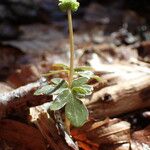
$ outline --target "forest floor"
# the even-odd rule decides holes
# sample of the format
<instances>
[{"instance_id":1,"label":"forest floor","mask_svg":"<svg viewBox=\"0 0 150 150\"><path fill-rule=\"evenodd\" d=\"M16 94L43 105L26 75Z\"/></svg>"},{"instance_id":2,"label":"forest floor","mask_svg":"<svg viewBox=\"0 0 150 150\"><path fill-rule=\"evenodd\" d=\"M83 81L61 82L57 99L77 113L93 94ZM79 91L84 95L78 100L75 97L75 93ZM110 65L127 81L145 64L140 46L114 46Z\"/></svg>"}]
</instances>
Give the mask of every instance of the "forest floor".
<instances>
[{"instance_id":1,"label":"forest floor","mask_svg":"<svg viewBox=\"0 0 150 150\"><path fill-rule=\"evenodd\" d=\"M81 150L150 150L150 58L150 32L146 16L142 16L133 10L125 9L118 9L118 6L112 5L109 7L94 2L89 5L80 9L78 13L73 15L75 21L73 21L75 37L75 66L82 66L87 65L93 67L94 73L102 78L102 82L91 81L94 85L94 92L91 96L83 100L90 112L90 120L81 128L71 128L71 133L74 140L60 127L58 121L56 126L56 121L53 117L49 118L49 115L46 110L46 104L52 100L52 96L33 96L34 91L42 85L42 74L46 73L52 69L52 65L57 63L69 64L69 48L67 22L65 14L61 14L53 5L53 13L49 12L51 16L40 14L45 20L42 22L36 20L29 24L22 23L18 25L13 25L5 22L0 27L3 32L0 37L0 106L0 150L43 150L47 149L54 150L68 150L77 149L75 140ZM52 19L48 20L49 16Z\"/></svg>"}]
</instances>

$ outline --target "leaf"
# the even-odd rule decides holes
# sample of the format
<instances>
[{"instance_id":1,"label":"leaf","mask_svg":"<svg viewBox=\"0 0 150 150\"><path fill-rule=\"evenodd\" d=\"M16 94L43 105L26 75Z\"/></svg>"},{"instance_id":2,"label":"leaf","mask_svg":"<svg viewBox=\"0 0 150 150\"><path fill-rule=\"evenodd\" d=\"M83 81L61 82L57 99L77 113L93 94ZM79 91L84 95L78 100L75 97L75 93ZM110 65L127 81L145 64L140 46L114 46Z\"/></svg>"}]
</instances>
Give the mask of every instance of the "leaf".
<instances>
[{"instance_id":1,"label":"leaf","mask_svg":"<svg viewBox=\"0 0 150 150\"><path fill-rule=\"evenodd\" d=\"M87 132L84 131L86 130L81 130L77 128L75 128L71 130L71 134L74 140L77 141L79 147L84 150L99 150L99 144L94 143L93 141L89 141L88 137L87 136ZM87 129L86 131L88 131ZM84 144L86 145L83 145Z\"/></svg>"},{"instance_id":2,"label":"leaf","mask_svg":"<svg viewBox=\"0 0 150 150\"><path fill-rule=\"evenodd\" d=\"M96 75L94 75L91 77L99 82L101 82L103 79L100 77Z\"/></svg>"},{"instance_id":3,"label":"leaf","mask_svg":"<svg viewBox=\"0 0 150 150\"><path fill-rule=\"evenodd\" d=\"M69 70L69 67L67 65L63 64L54 64L51 66L59 68L63 68L65 70Z\"/></svg>"},{"instance_id":4,"label":"leaf","mask_svg":"<svg viewBox=\"0 0 150 150\"><path fill-rule=\"evenodd\" d=\"M72 90L75 95L84 96L86 95L87 91L82 87L76 87L72 88Z\"/></svg>"},{"instance_id":5,"label":"leaf","mask_svg":"<svg viewBox=\"0 0 150 150\"><path fill-rule=\"evenodd\" d=\"M84 89L85 91L86 89L87 94L85 95L91 95L93 90L93 87L90 85L84 84L86 85L82 85L82 86Z\"/></svg>"},{"instance_id":6,"label":"leaf","mask_svg":"<svg viewBox=\"0 0 150 150\"><path fill-rule=\"evenodd\" d=\"M60 86L59 87L54 93L54 94L58 94L67 89L68 85L67 81L64 80L60 78L55 78L51 80L51 82L57 85L58 85L63 81L65 82Z\"/></svg>"},{"instance_id":7,"label":"leaf","mask_svg":"<svg viewBox=\"0 0 150 150\"><path fill-rule=\"evenodd\" d=\"M78 74L78 75L82 77L85 77L89 79L93 76L93 72L89 71L80 71L76 73Z\"/></svg>"},{"instance_id":8,"label":"leaf","mask_svg":"<svg viewBox=\"0 0 150 150\"><path fill-rule=\"evenodd\" d=\"M81 66L76 68L73 70L78 72L81 71L86 71L93 70L93 68L89 66Z\"/></svg>"},{"instance_id":9,"label":"leaf","mask_svg":"<svg viewBox=\"0 0 150 150\"><path fill-rule=\"evenodd\" d=\"M48 73L42 75L46 77L49 76L57 74L64 72L68 73L68 70L51 70L53 71L49 71Z\"/></svg>"},{"instance_id":10,"label":"leaf","mask_svg":"<svg viewBox=\"0 0 150 150\"><path fill-rule=\"evenodd\" d=\"M67 89L68 88L61 87L59 88L52 94L57 95Z\"/></svg>"},{"instance_id":11,"label":"leaf","mask_svg":"<svg viewBox=\"0 0 150 150\"><path fill-rule=\"evenodd\" d=\"M51 85L46 85L42 87L34 92L34 95L49 95L49 93L51 93L54 89L55 88Z\"/></svg>"},{"instance_id":12,"label":"leaf","mask_svg":"<svg viewBox=\"0 0 150 150\"><path fill-rule=\"evenodd\" d=\"M64 91L61 89L66 89L67 85L66 86L66 81L65 80L61 80L60 83L57 84L54 89L51 93L56 94L60 93L60 91Z\"/></svg>"},{"instance_id":13,"label":"leaf","mask_svg":"<svg viewBox=\"0 0 150 150\"><path fill-rule=\"evenodd\" d=\"M65 83L65 80L62 80L59 84L54 86L55 85L46 85L36 91L35 91L34 95L49 95L53 93L62 88L64 88L66 87L62 85Z\"/></svg>"},{"instance_id":14,"label":"leaf","mask_svg":"<svg viewBox=\"0 0 150 150\"><path fill-rule=\"evenodd\" d=\"M65 113L67 117L70 121L72 125L76 127L80 127L87 121L89 113L88 115L88 111L85 105L79 100L74 97L73 101L70 102L66 104L65 109Z\"/></svg>"},{"instance_id":15,"label":"leaf","mask_svg":"<svg viewBox=\"0 0 150 150\"><path fill-rule=\"evenodd\" d=\"M84 77L80 77L78 78L73 80L72 85L72 87L77 87L82 86L82 85L87 83L88 82L88 78Z\"/></svg>"},{"instance_id":16,"label":"leaf","mask_svg":"<svg viewBox=\"0 0 150 150\"><path fill-rule=\"evenodd\" d=\"M82 85L84 86L76 87L72 88L73 94L74 92L74 95L78 97L79 95L79 97L83 97L88 95L92 95L91 94L93 90L92 86L88 85Z\"/></svg>"},{"instance_id":17,"label":"leaf","mask_svg":"<svg viewBox=\"0 0 150 150\"><path fill-rule=\"evenodd\" d=\"M56 84L56 85L60 83L63 79L59 78L54 78L50 81L55 84Z\"/></svg>"},{"instance_id":18,"label":"leaf","mask_svg":"<svg viewBox=\"0 0 150 150\"><path fill-rule=\"evenodd\" d=\"M61 78L53 78L51 81L53 84L58 85L62 82L64 81L64 83L60 86L64 88L68 87L68 85L67 81Z\"/></svg>"},{"instance_id":19,"label":"leaf","mask_svg":"<svg viewBox=\"0 0 150 150\"><path fill-rule=\"evenodd\" d=\"M72 95L71 91L68 89L67 89L63 91L56 97L56 99L50 103L50 109L56 111L54 110L58 110L65 106L66 103L71 99L72 99L73 96Z\"/></svg>"}]
</instances>

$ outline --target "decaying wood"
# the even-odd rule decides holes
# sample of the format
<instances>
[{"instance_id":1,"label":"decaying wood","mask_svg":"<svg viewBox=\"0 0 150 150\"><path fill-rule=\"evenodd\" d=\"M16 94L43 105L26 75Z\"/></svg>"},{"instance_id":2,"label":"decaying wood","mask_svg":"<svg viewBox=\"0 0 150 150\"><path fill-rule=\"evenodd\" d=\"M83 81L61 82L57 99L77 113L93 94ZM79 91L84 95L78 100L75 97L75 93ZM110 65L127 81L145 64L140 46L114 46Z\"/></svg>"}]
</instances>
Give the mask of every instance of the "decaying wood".
<instances>
[{"instance_id":1,"label":"decaying wood","mask_svg":"<svg viewBox=\"0 0 150 150\"><path fill-rule=\"evenodd\" d=\"M131 150L149 150L150 147L147 145L143 143L140 143L136 141L131 141Z\"/></svg>"},{"instance_id":2,"label":"decaying wood","mask_svg":"<svg viewBox=\"0 0 150 150\"><path fill-rule=\"evenodd\" d=\"M105 150L132 150L130 148L130 144L128 143L125 143L121 144L111 145L107 144L102 146L102 149Z\"/></svg>"},{"instance_id":3,"label":"decaying wood","mask_svg":"<svg viewBox=\"0 0 150 150\"><path fill-rule=\"evenodd\" d=\"M146 108L150 107L150 78L149 74L147 75L141 76L128 81L124 81L120 82L117 84L112 86L106 87L97 92L93 94L90 100L85 100L85 102L89 109L91 113L91 117L92 116L95 118L99 118L103 117L119 115L125 113L139 109Z\"/></svg>"},{"instance_id":4,"label":"decaying wood","mask_svg":"<svg viewBox=\"0 0 150 150\"><path fill-rule=\"evenodd\" d=\"M137 131L132 134L132 136L133 140L139 142L139 143L143 143L149 145L150 145L150 124L149 126L145 128L142 130Z\"/></svg>"},{"instance_id":5,"label":"decaying wood","mask_svg":"<svg viewBox=\"0 0 150 150\"><path fill-rule=\"evenodd\" d=\"M31 83L14 90L13 90L9 92L4 93L0 93L0 118L1 118L12 112L16 109L18 108L27 107L35 106L43 104L43 103L51 101L52 97L50 96L40 95L42 96L34 96L33 94L36 89L41 86L42 82L43 81L36 81L38 82Z\"/></svg>"},{"instance_id":6,"label":"decaying wood","mask_svg":"<svg viewBox=\"0 0 150 150\"><path fill-rule=\"evenodd\" d=\"M108 118L103 121L93 122L91 121L87 123L82 127L79 129L74 129L73 133L74 132L76 131L78 133L78 137L82 137L87 136L84 139L91 141L87 143L95 143L99 145L101 150L129 150L130 148L130 142L131 138L130 133L130 123L126 122L127 121L122 121L118 119L108 119Z\"/></svg>"},{"instance_id":7,"label":"decaying wood","mask_svg":"<svg viewBox=\"0 0 150 150\"><path fill-rule=\"evenodd\" d=\"M13 149L14 145L15 146L15 150L27 149L36 150L46 150L46 144L42 135L38 129L32 127L22 123L16 121L5 119L4 119L0 121L0 141L7 144L10 148L11 146L13 147L9 149ZM3 150L3 147L0 147L0 149L2 148Z\"/></svg>"},{"instance_id":8,"label":"decaying wood","mask_svg":"<svg viewBox=\"0 0 150 150\"><path fill-rule=\"evenodd\" d=\"M43 136L47 141L47 144L48 142L50 148L54 150L72 150L66 143L63 137L59 135L56 125L56 124L53 119L49 118L47 113L43 111L45 110L40 106L36 106L38 107L31 108L30 111L32 113L30 113L32 117L32 120L39 129L41 132Z\"/></svg>"},{"instance_id":9,"label":"decaying wood","mask_svg":"<svg viewBox=\"0 0 150 150\"><path fill-rule=\"evenodd\" d=\"M149 150L150 148L150 126L148 126L142 130L136 131L132 134L131 149L134 150Z\"/></svg>"},{"instance_id":10,"label":"decaying wood","mask_svg":"<svg viewBox=\"0 0 150 150\"><path fill-rule=\"evenodd\" d=\"M92 140L97 143L100 144L116 144L129 143L130 141L130 124L128 122L115 120L112 120L107 123L103 125L98 127L94 127L95 125L96 124L91 125L93 126L93 129L89 129L91 130L87 133L87 137L91 140Z\"/></svg>"},{"instance_id":11,"label":"decaying wood","mask_svg":"<svg viewBox=\"0 0 150 150\"><path fill-rule=\"evenodd\" d=\"M78 141L85 142L87 145L92 143L94 144L92 145L97 144L99 145L99 149L106 150L149 150L150 146L150 126L147 127L142 130L133 132L133 134L130 130L131 127L129 123L116 118L112 119L108 119L108 118L103 121L91 122L93 121L88 122L83 126L81 128L73 129L72 132L73 137Z\"/></svg>"},{"instance_id":12,"label":"decaying wood","mask_svg":"<svg viewBox=\"0 0 150 150\"><path fill-rule=\"evenodd\" d=\"M104 88L99 91L95 92L90 99L91 100L86 100L84 101L85 103L88 107L90 111L92 116L97 118L117 115L138 109L144 108L150 106L150 100L149 102L150 94L150 81L149 70L144 68L139 67L135 67L134 71L132 68L134 67L124 66L123 68L120 64L119 68L118 65L117 65L112 68L109 64L107 69L107 66L102 66L101 69L105 68L105 70L109 70L104 77L108 80L109 80L108 76L114 77L113 74L115 75L115 80L114 85L109 86ZM24 107L32 106L36 106L49 101L51 100L51 97L44 96L34 96L33 94L34 90L38 88L41 84L41 83L42 82L38 81L37 82L29 84L28 84L17 89L6 93L1 93L0 96L0 118L13 111L14 109ZM120 70L121 74L116 80L116 78ZM127 78L129 80L124 80Z\"/></svg>"},{"instance_id":13,"label":"decaying wood","mask_svg":"<svg viewBox=\"0 0 150 150\"><path fill-rule=\"evenodd\" d=\"M13 88L9 86L9 85L4 82L0 82L0 93L8 92L13 90Z\"/></svg>"}]
</instances>

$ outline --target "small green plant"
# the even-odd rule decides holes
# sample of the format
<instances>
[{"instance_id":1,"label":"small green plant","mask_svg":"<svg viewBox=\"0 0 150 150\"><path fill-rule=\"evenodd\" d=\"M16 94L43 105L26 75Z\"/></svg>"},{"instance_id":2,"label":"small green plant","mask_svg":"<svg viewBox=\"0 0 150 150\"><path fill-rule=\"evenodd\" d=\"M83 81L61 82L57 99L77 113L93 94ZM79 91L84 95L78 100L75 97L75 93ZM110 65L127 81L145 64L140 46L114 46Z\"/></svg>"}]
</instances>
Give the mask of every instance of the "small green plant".
<instances>
[{"instance_id":1,"label":"small green plant","mask_svg":"<svg viewBox=\"0 0 150 150\"><path fill-rule=\"evenodd\" d=\"M79 7L79 3L75 0L59 0L59 6L61 10L67 12L68 16L68 20L70 45L70 66L67 66L63 64L56 64L52 66L56 69L50 71L49 73L45 74L45 76L60 75L64 72L66 79L62 78L52 78L49 83L38 89L34 94L37 95L44 95L42 94L49 95L54 95L55 99L51 102L50 103L50 110L55 111L64 108L65 112L65 115L69 123L66 123L66 127L69 131L69 124L71 123L73 126L78 127L82 126L88 119L89 114L87 109L86 107L81 100L81 98L85 98L84 97L92 94L93 88L92 86L88 85L88 82L90 78L94 78L99 80L99 77L95 76L93 73L91 68L86 66L82 66L80 67L74 68L74 40L73 36L72 17L72 11L76 11Z\"/></svg>"}]
</instances>

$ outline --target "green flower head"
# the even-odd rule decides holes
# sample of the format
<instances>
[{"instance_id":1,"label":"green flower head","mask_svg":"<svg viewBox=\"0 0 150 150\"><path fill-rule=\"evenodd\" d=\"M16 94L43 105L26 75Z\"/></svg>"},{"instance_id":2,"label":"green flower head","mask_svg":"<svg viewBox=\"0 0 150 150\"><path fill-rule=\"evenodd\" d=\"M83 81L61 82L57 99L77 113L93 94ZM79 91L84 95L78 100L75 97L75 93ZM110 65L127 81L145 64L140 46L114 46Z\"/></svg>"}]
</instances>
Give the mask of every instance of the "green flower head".
<instances>
[{"instance_id":1,"label":"green flower head","mask_svg":"<svg viewBox=\"0 0 150 150\"><path fill-rule=\"evenodd\" d=\"M80 4L78 4L80 3L75 0L59 0L59 4L58 5L62 11L67 11L69 9L74 12L74 11L78 11L76 10L78 9Z\"/></svg>"}]
</instances>

